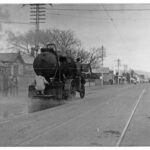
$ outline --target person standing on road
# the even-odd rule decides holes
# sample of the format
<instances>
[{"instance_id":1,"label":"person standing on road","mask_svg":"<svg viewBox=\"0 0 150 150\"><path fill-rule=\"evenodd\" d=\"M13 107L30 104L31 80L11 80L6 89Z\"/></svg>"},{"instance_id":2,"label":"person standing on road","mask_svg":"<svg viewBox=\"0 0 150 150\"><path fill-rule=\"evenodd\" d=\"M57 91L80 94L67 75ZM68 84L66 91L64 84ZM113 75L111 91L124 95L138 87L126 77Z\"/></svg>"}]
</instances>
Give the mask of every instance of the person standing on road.
<instances>
[{"instance_id":1,"label":"person standing on road","mask_svg":"<svg viewBox=\"0 0 150 150\"><path fill-rule=\"evenodd\" d=\"M13 77L14 76L10 75L9 80L9 93L11 97L13 94Z\"/></svg>"},{"instance_id":2,"label":"person standing on road","mask_svg":"<svg viewBox=\"0 0 150 150\"><path fill-rule=\"evenodd\" d=\"M9 85L8 84L8 76L6 72L6 70L3 74L3 82L2 80L3 84L3 96L8 96Z\"/></svg>"},{"instance_id":3,"label":"person standing on road","mask_svg":"<svg viewBox=\"0 0 150 150\"><path fill-rule=\"evenodd\" d=\"M13 78L13 84L14 92L14 96L17 95L18 97L18 81L17 76L16 74Z\"/></svg>"}]
</instances>

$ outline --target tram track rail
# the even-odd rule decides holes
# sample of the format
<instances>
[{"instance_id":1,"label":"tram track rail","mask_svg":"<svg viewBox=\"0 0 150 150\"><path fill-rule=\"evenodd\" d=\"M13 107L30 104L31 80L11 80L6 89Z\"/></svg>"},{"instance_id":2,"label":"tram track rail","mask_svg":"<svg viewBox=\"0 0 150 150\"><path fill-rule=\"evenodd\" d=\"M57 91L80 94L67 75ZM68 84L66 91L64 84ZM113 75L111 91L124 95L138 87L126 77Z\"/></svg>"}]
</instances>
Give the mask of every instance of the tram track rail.
<instances>
[{"instance_id":1,"label":"tram track rail","mask_svg":"<svg viewBox=\"0 0 150 150\"><path fill-rule=\"evenodd\" d=\"M122 143L127 131L128 131L128 129L132 120L137 109L139 104L140 104L141 101L143 96L146 91L146 89L143 89L139 96L137 101L133 108L133 109L124 127L120 137L119 138L116 144L117 147L122 145L120 144Z\"/></svg>"},{"instance_id":2,"label":"tram track rail","mask_svg":"<svg viewBox=\"0 0 150 150\"><path fill-rule=\"evenodd\" d=\"M28 114L28 112L22 112L21 114L12 116L10 118L6 119L1 119L0 121L0 125L6 123L7 123L15 119L21 118L22 117L26 117Z\"/></svg>"}]
</instances>

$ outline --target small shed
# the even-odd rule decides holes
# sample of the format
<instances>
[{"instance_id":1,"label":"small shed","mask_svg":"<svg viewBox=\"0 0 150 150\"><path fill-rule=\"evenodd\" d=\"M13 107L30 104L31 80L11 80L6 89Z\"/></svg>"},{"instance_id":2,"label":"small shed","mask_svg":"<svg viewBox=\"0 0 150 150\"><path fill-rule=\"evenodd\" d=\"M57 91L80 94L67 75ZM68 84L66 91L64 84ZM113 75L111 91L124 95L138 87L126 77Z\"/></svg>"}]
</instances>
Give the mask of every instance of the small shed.
<instances>
[{"instance_id":1,"label":"small shed","mask_svg":"<svg viewBox=\"0 0 150 150\"><path fill-rule=\"evenodd\" d=\"M7 66L8 69L9 67L9 74L20 76L24 75L29 73L29 75L31 71L31 74L33 69L32 66L34 58L27 54L22 53L18 52L19 53L0 53L0 63L5 64L3 65Z\"/></svg>"},{"instance_id":2,"label":"small shed","mask_svg":"<svg viewBox=\"0 0 150 150\"><path fill-rule=\"evenodd\" d=\"M3 85L3 78L6 72L7 73L9 71L8 66L1 62L0 63L0 91L2 91Z\"/></svg>"},{"instance_id":3,"label":"small shed","mask_svg":"<svg viewBox=\"0 0 150 150\"><path fill-rule=\"evenodd\" d=\"M8 71L9 74L16 75L22 75L23 73L23 63L24 63L22 58L19 53L0 53L0 62L2 63L9 68Z\"/></svg>"}]
</instances>

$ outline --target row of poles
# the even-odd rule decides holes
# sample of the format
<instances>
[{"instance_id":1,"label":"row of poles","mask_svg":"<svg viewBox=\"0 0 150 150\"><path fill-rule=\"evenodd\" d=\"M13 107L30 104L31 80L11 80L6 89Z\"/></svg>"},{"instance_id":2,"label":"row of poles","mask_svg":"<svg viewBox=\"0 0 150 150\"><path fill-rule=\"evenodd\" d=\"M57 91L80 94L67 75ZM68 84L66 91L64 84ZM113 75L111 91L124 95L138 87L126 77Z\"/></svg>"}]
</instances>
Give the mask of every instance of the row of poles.
<instances>
[{"instance_id":1,"label":"row of poles","mask_svg":"<svg viewBox=\"0 0 150 150\"><path fill-rule=\"evenodd\" d=\"M104 65L103 61L104 63L104 58L106 55L106 50L102 44L101 50L100 48L102 55L101 54L102 60L102 64L101 62L102 70L102 86L104 83L103 77L104 75L103 71L104 67ZM118 85L119 83L119 75L121 63L121 61L118 57L117 61L117 65L118 75ZM125 72L127 71L127 67L129 67L125 64L123 65L124 69L124 73Z\"/></svg>"}]
</instances>

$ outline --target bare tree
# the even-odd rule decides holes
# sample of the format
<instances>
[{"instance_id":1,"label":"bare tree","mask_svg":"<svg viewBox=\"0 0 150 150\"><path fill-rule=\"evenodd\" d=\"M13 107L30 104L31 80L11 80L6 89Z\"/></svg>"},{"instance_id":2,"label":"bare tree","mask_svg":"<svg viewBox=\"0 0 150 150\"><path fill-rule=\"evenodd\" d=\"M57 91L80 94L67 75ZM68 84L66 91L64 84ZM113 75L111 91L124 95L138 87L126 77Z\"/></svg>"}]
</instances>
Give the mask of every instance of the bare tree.
<instances>
[{"instance_id":1,"label":"bare tree","mask_svg":"<svg viewBox=\"0 0 150 150\"><path fill-rule=\"evenodd\" d=\"M49 41L49 43L53 43L56 44L57 48L62 51L64 52L66 51L70 51L70 53L75 53L73 52L79 48L81 44L80 40L77 39L72 31L68 30L67 31L63 30L54 29L52 30L46 29L48 30L43 30L39 31L39 38L38 36L39 43L43 45L44 47ZM21 48L22 49L27 51L25 52L30 52L30 48L34 46L35 44L35 32L31 30L24 34L18 33L20 34L14 34L13 32L9 31L6 32L8 36L8 42L17 48Z\"/></svg>"},{"instance_id":2,"label":"bare tree","mask_svg":"<svg viewBox=\"0 0 150 150\"><path fill-rule=\"evenodd\" d=\"M53 36L52 37L52 42L53 42L57 45L58 49L64 52L67 51L73 52L73 51L78 49L79 48L81 44L80 40L76 38L74 34L71 30L66 30L68 31L55 29L53 30L51 31L53 32L51 32Z\"/></svg>"},{"instance_id":3,"label":"bare tree","mask_svg":"<svg viewBox=\"0 0 150 150\"><path fill-rule=\"evenodd\" d=\"M6 32L8 37L7 40L9 44L9 45L13 45L13 46L17 48L15 49L20 49L22 51L28 52L29 54L30 50L30 41L31 40L27 39L27 37L19 33L18 35L17 33L17 35L10 31L8 31Z\"/></svg>"},{"instance_id":4,"label":"bare tree","mask_svg":"<svg viewBox=\"0 0 150 150\"><path fill-rule=\"evenodd\" d=\"M57 48L64 53L69 51L71 56L72 55L75 58L80 57L82 63L85 63L90 64L91 67L96 67L102 59L102 53L100 49L98 48L93 48L89 51L84 50L81 46L81 41L75 37L74 33L72 31L68 30L63 30L55 29L51 30L47 29L48 30L40 30L38 39L40 44L41 44L44 46L46 46L48 42L56 44ZM31 30L26 33L22 34L21 33L15 34L13 32L9 31L7 31L8 38L8 42L18 49L25 52L29 53L31 52L30 49L35 46L35 31L34 31Z\"/></svg>"},{"instance_id":5,"label":"bare tree","mask_svg":"<svg viewBox=\"0 0 150 150\"><path fill-rule=\"evenodd\" d=\"M76 50L76 55L74 56L79 57L80 57L81 63L89 63L90 52L87 51L82 48L80 48L80 50L79 48L77 52Z\"/></svg>"},{"instance_id":6,"label":"bare tree","mask_svg":"<svg viewBox=\"0 0 150 150\"><path fill-rule=\"evenodd\" d=\"M92 48L90 51L89 59L89 63L91 66L91 67L95 68L93 67L98 67L96 66L101 64L100 63L102 60L103 57L103 60L106 55L103 55L100 48Z\"/></svg>"}]
</instances>

